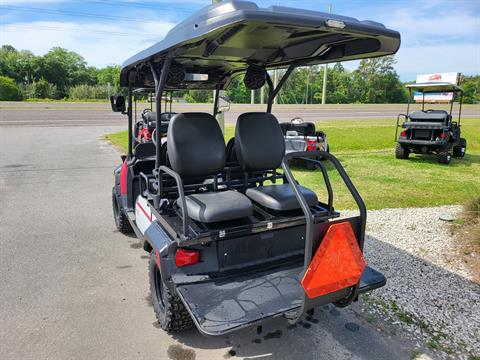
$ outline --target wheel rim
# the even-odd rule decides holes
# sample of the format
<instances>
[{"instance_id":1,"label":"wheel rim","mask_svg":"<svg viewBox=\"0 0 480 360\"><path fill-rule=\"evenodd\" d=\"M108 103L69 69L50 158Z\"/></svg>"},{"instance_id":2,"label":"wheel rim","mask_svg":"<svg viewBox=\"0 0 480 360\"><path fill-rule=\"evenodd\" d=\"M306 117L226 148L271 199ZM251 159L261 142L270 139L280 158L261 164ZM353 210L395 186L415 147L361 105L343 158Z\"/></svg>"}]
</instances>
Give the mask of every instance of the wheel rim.
<instances>
[{"instance_id":1,"label":"wheel rim","mask_svg":"<svg viewBox=\"0 0 480 360\"><path fill-rule=\"evenodd\" d=\"M165 309L164 294L163 283L160 272L158 268L159 267L155 265L154 273L155 291L155 296L157 303L159 306L162 313Z\"/></svg>"}]
</instances>

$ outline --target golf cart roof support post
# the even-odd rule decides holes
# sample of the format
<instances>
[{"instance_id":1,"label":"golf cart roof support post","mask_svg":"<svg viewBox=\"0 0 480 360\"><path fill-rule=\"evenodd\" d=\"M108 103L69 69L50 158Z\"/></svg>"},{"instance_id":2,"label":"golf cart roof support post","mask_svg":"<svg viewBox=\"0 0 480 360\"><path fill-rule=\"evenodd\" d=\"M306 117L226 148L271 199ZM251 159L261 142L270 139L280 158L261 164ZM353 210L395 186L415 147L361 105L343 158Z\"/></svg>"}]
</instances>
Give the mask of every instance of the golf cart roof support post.
<instances>
[{"instance_id":1,"label":"golf cart roof support post","mask_svg":"<svg viewBox=\"0 0 480 360\"><path fill-rule=\"evenodd\" d=\"M457 121L459 126L460 126L461 120L462 105L463 101L463 91L460 91L460 101L459 108L458 121Z\"/></svg>"},{"instance_id":2,"label":"golf cart roof support post","mask_svg":"<svg viewBox=\"0 0 480 360\"><path fill-rule=\"evenodd\" d=\"M132 115L133 105L132 107L133 95L132 91L134 79L131 78L130 74L134 74L133 73L132 71L129 75L128 88L128 109L127 113L128 121L128 158L132 157L133 151L132 126L133 122Z\"/></svg>"},{"instance_id":3,"label":"golf cart roof support post","mask_svg":"<svg viewBox=\"0 0 480 360\"><path fill-rule=\"evenodd\" d=\"M156 121L155 138L157 146L156 147L156 155L155 168L159 168L160 164L161 148L161 136L160 132L161 124L161 114L162 110L161 105L161 101L162 95L165 85L172 58L171 56L167 56L164 60L161 72L159 77L157 71L152 63L150 63L150 67L155 81L155 89L156 111Z\"/></svg>"},{"instance_id":4,"label":"golf cart roof support post","mask_svg":"<svg viewBox=\"0 0 480 360\"><path fill-rule=\"evenodd\" d=\"M269 93L268 103L267 110L270 113L272 109L272 104L275 98L278 94L282 87L285 83L293 71L297 66L295 63L290 65L285 73L282 77L277 86L273 91ZM269 85L270 87L270 82Z\"/></svg>"},{"instance_id":5,"label":"golf cart roof support post","mask_svg":"<svg viewBox=\"0 0 480 360\"><path fill-rule=\"evenodd\" d=\"M270 102L269 101L270 98L272 98L273 91L274 89L274 85L269 73L267 71L266 73L266 80L268 85L268 89L267 106L267 112L270 113L271 113L272 106Z\"/></svg>"},{"instance_id":6,"label":"golf cart roof support post","mask_svg":"<svg viewBox=\"0 0 480 360\"><path fill-rule=\"evenodd\" d=\"M412 92L411 88L408 88L409 93L407 103L407 109L406 114L408 115L409 113L410 105L412 98Z\"/></svg>"},{"instance_id":7,"label":"golf cart roof support post","mask_svg":"<svg viewBox=\"0 0 480 360\"><path fill-rule=\"evenodd\" d=\"M218 83L215 90L214 101L213 112L213 116L216 117L218 113L219 93L220 95L220 86Z\"/></svg>"},{"instance_id":8,"label":"golf cart roof support post","mask_svg":"<svg viewBox=\"0 0 480 360\"><path fill-rule=\"evenodd\" d=\"M452 96L452 100L450 102L450 119L452 119L453 105L455 98L456 94L453 92Z\"/></svg>"},{"instance_id":9,"label":"golf cart roof support post","mask_svg":"<svg viewBox=\"0 0 480 360\"><path fill-rule=\"evenodd\" d=\"M134 112L133 119L135 120L134 123L136 127L137 117L137 94L135 93L133 94L134 108ZM132 132L135 134L135 131Z\"/></svg>"}]
</instances>

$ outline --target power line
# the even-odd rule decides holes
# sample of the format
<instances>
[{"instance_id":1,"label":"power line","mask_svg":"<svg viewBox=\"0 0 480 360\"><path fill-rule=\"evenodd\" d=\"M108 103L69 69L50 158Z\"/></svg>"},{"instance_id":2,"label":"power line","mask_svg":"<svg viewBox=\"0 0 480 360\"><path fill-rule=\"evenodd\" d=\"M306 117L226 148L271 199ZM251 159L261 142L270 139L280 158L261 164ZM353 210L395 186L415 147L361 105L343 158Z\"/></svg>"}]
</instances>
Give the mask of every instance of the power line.
<instances>
[{"instance_id":1,"label":"power line","mask_svg":"<svg viewBox=\"0 0 480 360\"><path fill-rule=\"evenodd\" d=\"M135 2L116 1L112 1L106 0L107 1L97 0L84 0L80 2L84 2L93 3L112 6L119 6L133 8L151 9L158 10L166 10L164 9L171 10L177 12L181 12L190 14L194 12L187 9L183 9L171 6L166 6L163 4L154 5L150 4L146 4Z\"/></svg>"},{"instance_id":2,"label":"power line","mask_svg":"<svg viewBox=\"0 0 480 360\"><path fill-rule=\"evenodd\" d=\"M39 13L38 12L44 13L55 14L61 14L70 16L75 17L83 17L96 18L106 20L113 20L136 21L148 21L153 22L164 23L164 21L145 19L125 17L112 15L101 15L90 13L81 12L65 10L60 10L46 9L30 7L25 7L9 5L1 5L2 8L4 8L16 11L23 11Z\"/></svg>"},{"instance_id":3,"label":"power line","mask_svg":"<svg viewBox=\"0 0 480 360\"><path fill-rule=\"evenodd\" d=\"M33 26L25 25L10 24L6 25L1 25L2 31L11 31L10 28L28 29L37 30L43 30L59 32L89 33L96 34L100 34L118 36L132 37L147 38L158 37L158 34L135 34L122 32L108 31L97 30L91 29L92 30L86 29L73 29L65 28L50 26L37 25Z\"/></svg>"}]
</instances>

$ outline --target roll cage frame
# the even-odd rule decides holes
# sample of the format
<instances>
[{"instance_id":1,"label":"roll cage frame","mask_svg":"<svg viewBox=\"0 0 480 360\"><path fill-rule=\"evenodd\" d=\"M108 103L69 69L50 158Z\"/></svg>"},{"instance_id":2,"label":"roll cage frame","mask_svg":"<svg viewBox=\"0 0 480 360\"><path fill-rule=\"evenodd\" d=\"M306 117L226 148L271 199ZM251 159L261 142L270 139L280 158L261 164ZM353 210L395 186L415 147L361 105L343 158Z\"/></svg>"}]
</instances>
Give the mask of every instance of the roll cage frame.
<instances>
[{"instance_id":1,"label":"roll cage frame","mask_svg":"<svg viewBox=\"0 0 480 360\"><path fill-rule=\"evenodd\" d=\"M340 162L332 155L324 151L305 151L287 154L281 164L284 174L272 173L273 181L283 176L291 186L299 203L305 219L305 251L303 263L303 268L306 272L312 259L315 217L307 202L302 194L289 166L289 162L295 159L300 159L314 164L316 168L321 170L328 194L328 200L327 207L329 214L333 214L333 190L327 172L326 166L320 161L314 159L315 157L329 160L338 172L357 205L359 210L358 239L359 248L363 251L365 236L367 210L362 198L348 176ZM182 226L181 224L182 233L178 234L179 244L185 246L202 243L205 239L192 240L189 236L190 220L187 211L185 196L185 187L181 176L168 167L160 164L160 146L156 146L156 154L154 175L158 181L156 193L152 195L154 207L153 211L161 224L167 229L171 226L163 220L158 210L163 190L163 177L167 176L174 179L178 193L179 200L182 204L181 208ZM172 56L167 56L160 73L159 73L151 63L151 70L155 81L156 137L156 143L160 144L160 133L159 129L161 125L160 117L162 106L162 95L165 89L166 75L172 62ZM266 82L268 86L268 95L266 107L267 112L271 113L275 98L296 67L301 66L302 62L290 64L275 88L270 75L266 71ZM292 313L286 314L287 319L294 324L307 313L307 305L311 300L304 293L304 300L299 310ZM352 303L358 296L360 284L359 282L352 290L349 295L335 305L345 307ZM131 107L132 94L133 88L130 83L128 89L129 109L128 113L129 121L129 140L132 139L131 127L133 123ZM214 116L218 113L218 106L220 94L220 86L216 86L213 109ZM145 189L148 189L148 177L141 172L141 176L145 183ZM129 156L132 156L132 141L129 141ZM213 188L217 189L217 175L214 179ZM144 193L141 179L140 184L140 193ZM226 168L228 177L228 168Z\"/></svg>"}]
</instances>

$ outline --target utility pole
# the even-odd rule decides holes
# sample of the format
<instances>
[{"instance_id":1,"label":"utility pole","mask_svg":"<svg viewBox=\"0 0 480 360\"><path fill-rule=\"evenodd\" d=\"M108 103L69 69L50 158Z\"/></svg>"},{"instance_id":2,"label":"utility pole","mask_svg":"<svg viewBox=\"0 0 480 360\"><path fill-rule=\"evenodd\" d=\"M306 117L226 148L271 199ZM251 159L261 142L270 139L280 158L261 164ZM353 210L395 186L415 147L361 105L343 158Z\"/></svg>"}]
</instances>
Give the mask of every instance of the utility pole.
<instances>
[{"instance_id":1,"label":"utility pole","mask_svg":"<svg viewBox=\"0 0 480 360\"><path fill-rule=\"evenodd\" d=\"M326 104L326 100L327 84L327 78L328 64L325 64L324 67L324 76L323 80L322 97L322 103L323 105ZM331 15L332 11L332 5L330 2L328 11Z\"/></svg>"},{"instance_id":2,"label":"utility pole","mask_svg":"<svg viewBox=\"0 0 480 360\"><path fill-rule=\"evenodd\" d=\"M305 70L307 71L307 75L306 88L305 100L305 104L308 104L309 90L310 71L310 69Z\"/></svg>"},{"instance_id":3,"label":"utility pole","mask_svg":"<svg viewBox=\"0 0 480 360\"><path fill-rule=\"evenodd\" d=\"M251 92L251 104L255 104L255 90L252 89Z\"/></svg>"}]
</instances>

